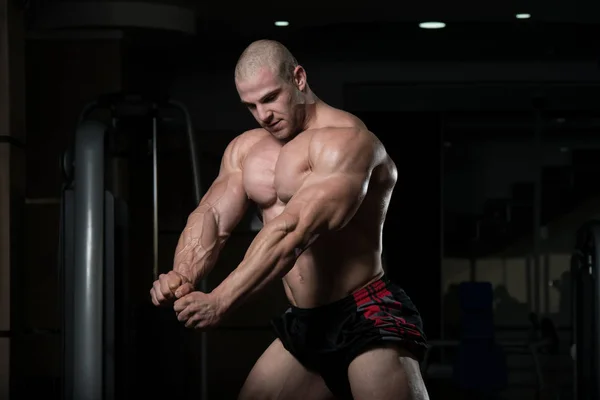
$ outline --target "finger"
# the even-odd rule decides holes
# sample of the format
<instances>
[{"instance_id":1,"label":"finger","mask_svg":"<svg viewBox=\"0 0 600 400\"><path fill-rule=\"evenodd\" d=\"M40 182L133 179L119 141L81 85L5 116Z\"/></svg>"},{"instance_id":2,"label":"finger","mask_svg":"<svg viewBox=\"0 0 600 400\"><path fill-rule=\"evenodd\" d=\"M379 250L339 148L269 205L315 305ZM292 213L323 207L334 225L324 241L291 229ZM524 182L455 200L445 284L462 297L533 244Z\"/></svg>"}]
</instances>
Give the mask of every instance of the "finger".
<instances>
[{"instance_id":1,"label":"finger","mask_svg":"<svg viewBox=\"0 0 600 400\"><path fill-rule=\"evenodd\" d=\"M172 291L170 287L170 283L169 278L165 275L161 275L159 278L160 291L162 295L163 296L170 299L173 295Z\"/></svg>"},{"instance_id":2,"label":"finger","mask_svg":"<svg viewBox=\"0 0 600 400\"><path fill-rule=\"evenodd\" d=\"M175 301L174 306L174 311L177 312L181 312L189 305L193 302L194 298L193 293L189 293L191 294L186 295Z\"/></svg>"},{"instance_id":3,"label":"finger","mask_svg":"<svg viewBox=\"0 0 600 400\"><path fill-rule=\"evenodd\" d=\"M186 322L188 318L187 319L187 314L186 314L182 312L178 312L180 313L176 313L177 320L180 322Z\"/></svg>"},{"instance_id":4,"label":"finger","mask_svg":"<svg viewBox=\"0 0 600 400\"><path fill-rule=\"evenodd\" d=\"M185 326L187 328L194 328L198 326L200 321L201 321L201 316L197 314L194 314L186 321Z\"/></svg>"},{"instance_id":5,"label":"finger","mask_svg":"<svg viewBox=\"0 0 600 400\"><path fill-rule=\"evenodd\" d=\"M208 320L200 314L196 313L198 314L191 316L193 317L189 319L190 323L185 325L189 328L197 329L197 330L210 328L210 324Z\"/></svg>"},{"instance_id":6,"label":"finger","mask_svg":"<svg viewBox=\"0 0 600 400\"><path fill-rule=\"evenodd\" d=\"M158 280L154 282L153 289L156 299L159 304L166 302L166 300L162 293L162 290L160 280L159 282Z\"/></svg>"},{"instance_id":7,"label":"finger","mask_svg":"<svg viewBox=\"0 0 600 400\"><path fill-rule=\"evenodd\" d=\"M175 292L175 297L179 299L180 298L194 291L194 286L190 283L185 283L179 287Z\"/></svg>"},{"instance_id":8,"label":"finger","mask_svg":"<svg viewBox=\"0 0 600 400\"><path fill-rule=\"evenodd\" d=\"M166 277L170 291L174 291L184 283L184 281L181 275L174 271L169 271L169 272Z\"/></svg>"},{"instance_id":9,"label":"finger","mask_svg":"<svg viewBox=\"0 0 600 400\"><path fill-rule=\"evenodd\" d=\"M189 306L177 314L177 319L181 322L186 322L193 317L194 317L195 311L196 310L192 307L194 306Z\"/></svg>"},{"instance_id":10,"label":"finger","mask_svg":"<svg viewBox=\"0 0 600 400\"><path fill-rule=\"evenodd\" d=\"M159 306L160 304L157 299L156 297L154 288L153 287L150 291L151 300L152 302L155 306Z\"/></svg>"}]
</instances>

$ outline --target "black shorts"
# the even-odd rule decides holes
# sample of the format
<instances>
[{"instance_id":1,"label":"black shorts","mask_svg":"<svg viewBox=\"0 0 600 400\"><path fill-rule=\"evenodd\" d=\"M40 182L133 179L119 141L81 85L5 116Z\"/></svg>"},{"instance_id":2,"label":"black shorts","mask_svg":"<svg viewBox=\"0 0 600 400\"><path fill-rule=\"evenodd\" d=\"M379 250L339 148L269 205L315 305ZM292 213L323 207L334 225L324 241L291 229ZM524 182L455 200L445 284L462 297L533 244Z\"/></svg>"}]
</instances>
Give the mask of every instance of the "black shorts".
<instances>
[{"instance_id":1,"label":"black shorts","mask_svg":"<svg viewBox=\"0 0 600 400\"><path fill-rule=\"evenodd\" d=\"M272 322L275 332L285 348L306 368L321 375L329 388L337 399L352 399L347 371L351 361L361 353L372 347L386 343L395 343L407 350L420 361L427 348L426 337L423 331L421 318L416 308L404 291L384 276L365 287L342 299L327 305L308 309L292 307Z\"/></svg>"}]
</instances>

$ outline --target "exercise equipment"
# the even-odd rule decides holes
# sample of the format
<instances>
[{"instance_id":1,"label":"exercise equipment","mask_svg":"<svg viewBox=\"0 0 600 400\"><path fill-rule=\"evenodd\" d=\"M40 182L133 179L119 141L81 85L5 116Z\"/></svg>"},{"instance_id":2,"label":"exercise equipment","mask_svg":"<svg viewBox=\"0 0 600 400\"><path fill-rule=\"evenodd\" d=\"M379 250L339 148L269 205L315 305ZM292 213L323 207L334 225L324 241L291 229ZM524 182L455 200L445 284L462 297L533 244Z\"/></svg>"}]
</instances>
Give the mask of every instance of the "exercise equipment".
<instances>
[{"instance_id":1,"label":"exercise equipment","mask_svg":"<svg viewBox=\"0 0 600 400\"><path fill-rule=\"evenodd\" d=\"M152 221L153 277L158 275L158 156L160 126L165 129L176 120L184 127L192 170L195 205L200 201L202 191L198 152L190 116L184 105L171 100L119 94L110 94L99 98L84 108L79 119L75 137L74 148L66 152L61 164L66 179L62 195L60 245L59 249L63 294L63 399L84 400L110 400L122 397L126 392L127 379L122 377L131 367L131 323L128 312L128 254L127 232L130 227L129 209L125 197L120 194L119 181L122 171L115 167L114 159L121 157L133 146L144 147L150 140L152 159L152 194L153 198ZM201 377L200 375L201 399L206 400L206 334L201 334ZM200 290L207 291L205 280Z\"/></svg>"},{"instance_id":2,"label":"exercise equipment","mask_svg":"<svg viewBox=\"0 0 600 400\"><path fill-rule=\"evenodd\" d=\"M599 277L600 269L600 221L590 221L581 227L577 233L575 247L571 260L572 298L572 311L574 362L574 382L573 387L575 400L590 400L600 398L600 376L599 372L600 348L600 331L599 327L600 315L600 281Z\"/></svg>"},{"instance_id":3,"label":"exercise equipment","mask_svg":"<svg viewBox=\"0 0 600 400\"><path fill-rule=\"evenodd\" d=\"M472 394L477 398L485 398L508 387L508 368L505 359L512 355L531 356L536 379L535 398L558 399L557 389L544 378L541 356L545 354L556 355L559 349L559 338L554 323L548 318L539 319L535 313L530 314L531 329L526 339L498 340L495 332L492 302L493 296L491 282L464 282L459 285L460 322L461 320L460 340L428 340L429 348L420 367L425 377L437 380L452 380L455 386ZM455 356L451 363L445 362L440 363L432 362L431 352L446 349Z\"/></svg>"}]
</instances>

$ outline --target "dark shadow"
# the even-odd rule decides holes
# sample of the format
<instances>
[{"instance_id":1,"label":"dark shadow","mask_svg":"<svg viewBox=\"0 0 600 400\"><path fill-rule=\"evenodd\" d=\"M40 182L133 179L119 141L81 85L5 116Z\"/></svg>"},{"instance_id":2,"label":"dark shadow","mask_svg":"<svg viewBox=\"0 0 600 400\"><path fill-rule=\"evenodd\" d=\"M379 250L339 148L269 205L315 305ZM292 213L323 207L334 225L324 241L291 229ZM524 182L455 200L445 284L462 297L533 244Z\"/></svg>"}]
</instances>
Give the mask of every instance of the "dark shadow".
<instances>
[{"instance_id":1,"label":"dark shadow","mask_svg":"<svg viewBox=\"0 0 600 400\"><path fill-rule=\"evenodd\" d=\"M443 300L444 330L444 335L446 339L458 339L460 335L460 312L459 289L459 284L451 284L444 295Z\"/></svg>"},{"instance_id":2,"label":"dark shadow","mask_svg":"<svg viewBox=\"0 0 600 400\"><path fill-rule=\"evenodd\" d=\"M516 321L525 321L528 319L529 309L529 304L519 302L516 298L512 297L508 291L505 285L497 285L494 290L494 295L495 311L494 311L496 323L501 325L504 324L514 325Z\"/></svg>"},{"instance_id":3,"label":"dark shadow","mask_svg":"<svg viewBox=\"0 0 600 400\"><path fill-rule=\"evenodd\" d=\"M561 274L560 279L552 281L552 289L556 290L560 293L559 302L559 306L558 313L551 315L552 319L560 326L569 326L571 323L571 301L572 295L571 271L566 271Z\"/></svg>"}]
</instances>

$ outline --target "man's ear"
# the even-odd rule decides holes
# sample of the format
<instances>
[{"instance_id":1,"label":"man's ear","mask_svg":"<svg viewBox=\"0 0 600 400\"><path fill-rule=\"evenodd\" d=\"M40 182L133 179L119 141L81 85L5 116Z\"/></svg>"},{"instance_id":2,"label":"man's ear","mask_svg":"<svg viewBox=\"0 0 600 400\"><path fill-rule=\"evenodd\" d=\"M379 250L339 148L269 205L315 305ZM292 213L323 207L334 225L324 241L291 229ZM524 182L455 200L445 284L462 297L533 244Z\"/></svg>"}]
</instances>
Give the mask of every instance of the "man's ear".
<instances>
[{"instance_id":1,"label":"man's ear","mask_svg":"<svg viewBox=\"0 0 600 400\"><path fill-rule=\"evenodd\" d=\"M307 81L306 71L305 70L302 66L299 65L295 67L293 75L294 79L294 83L298 89L302 92L306 89Z\"/></svg>"}]
</instances>

